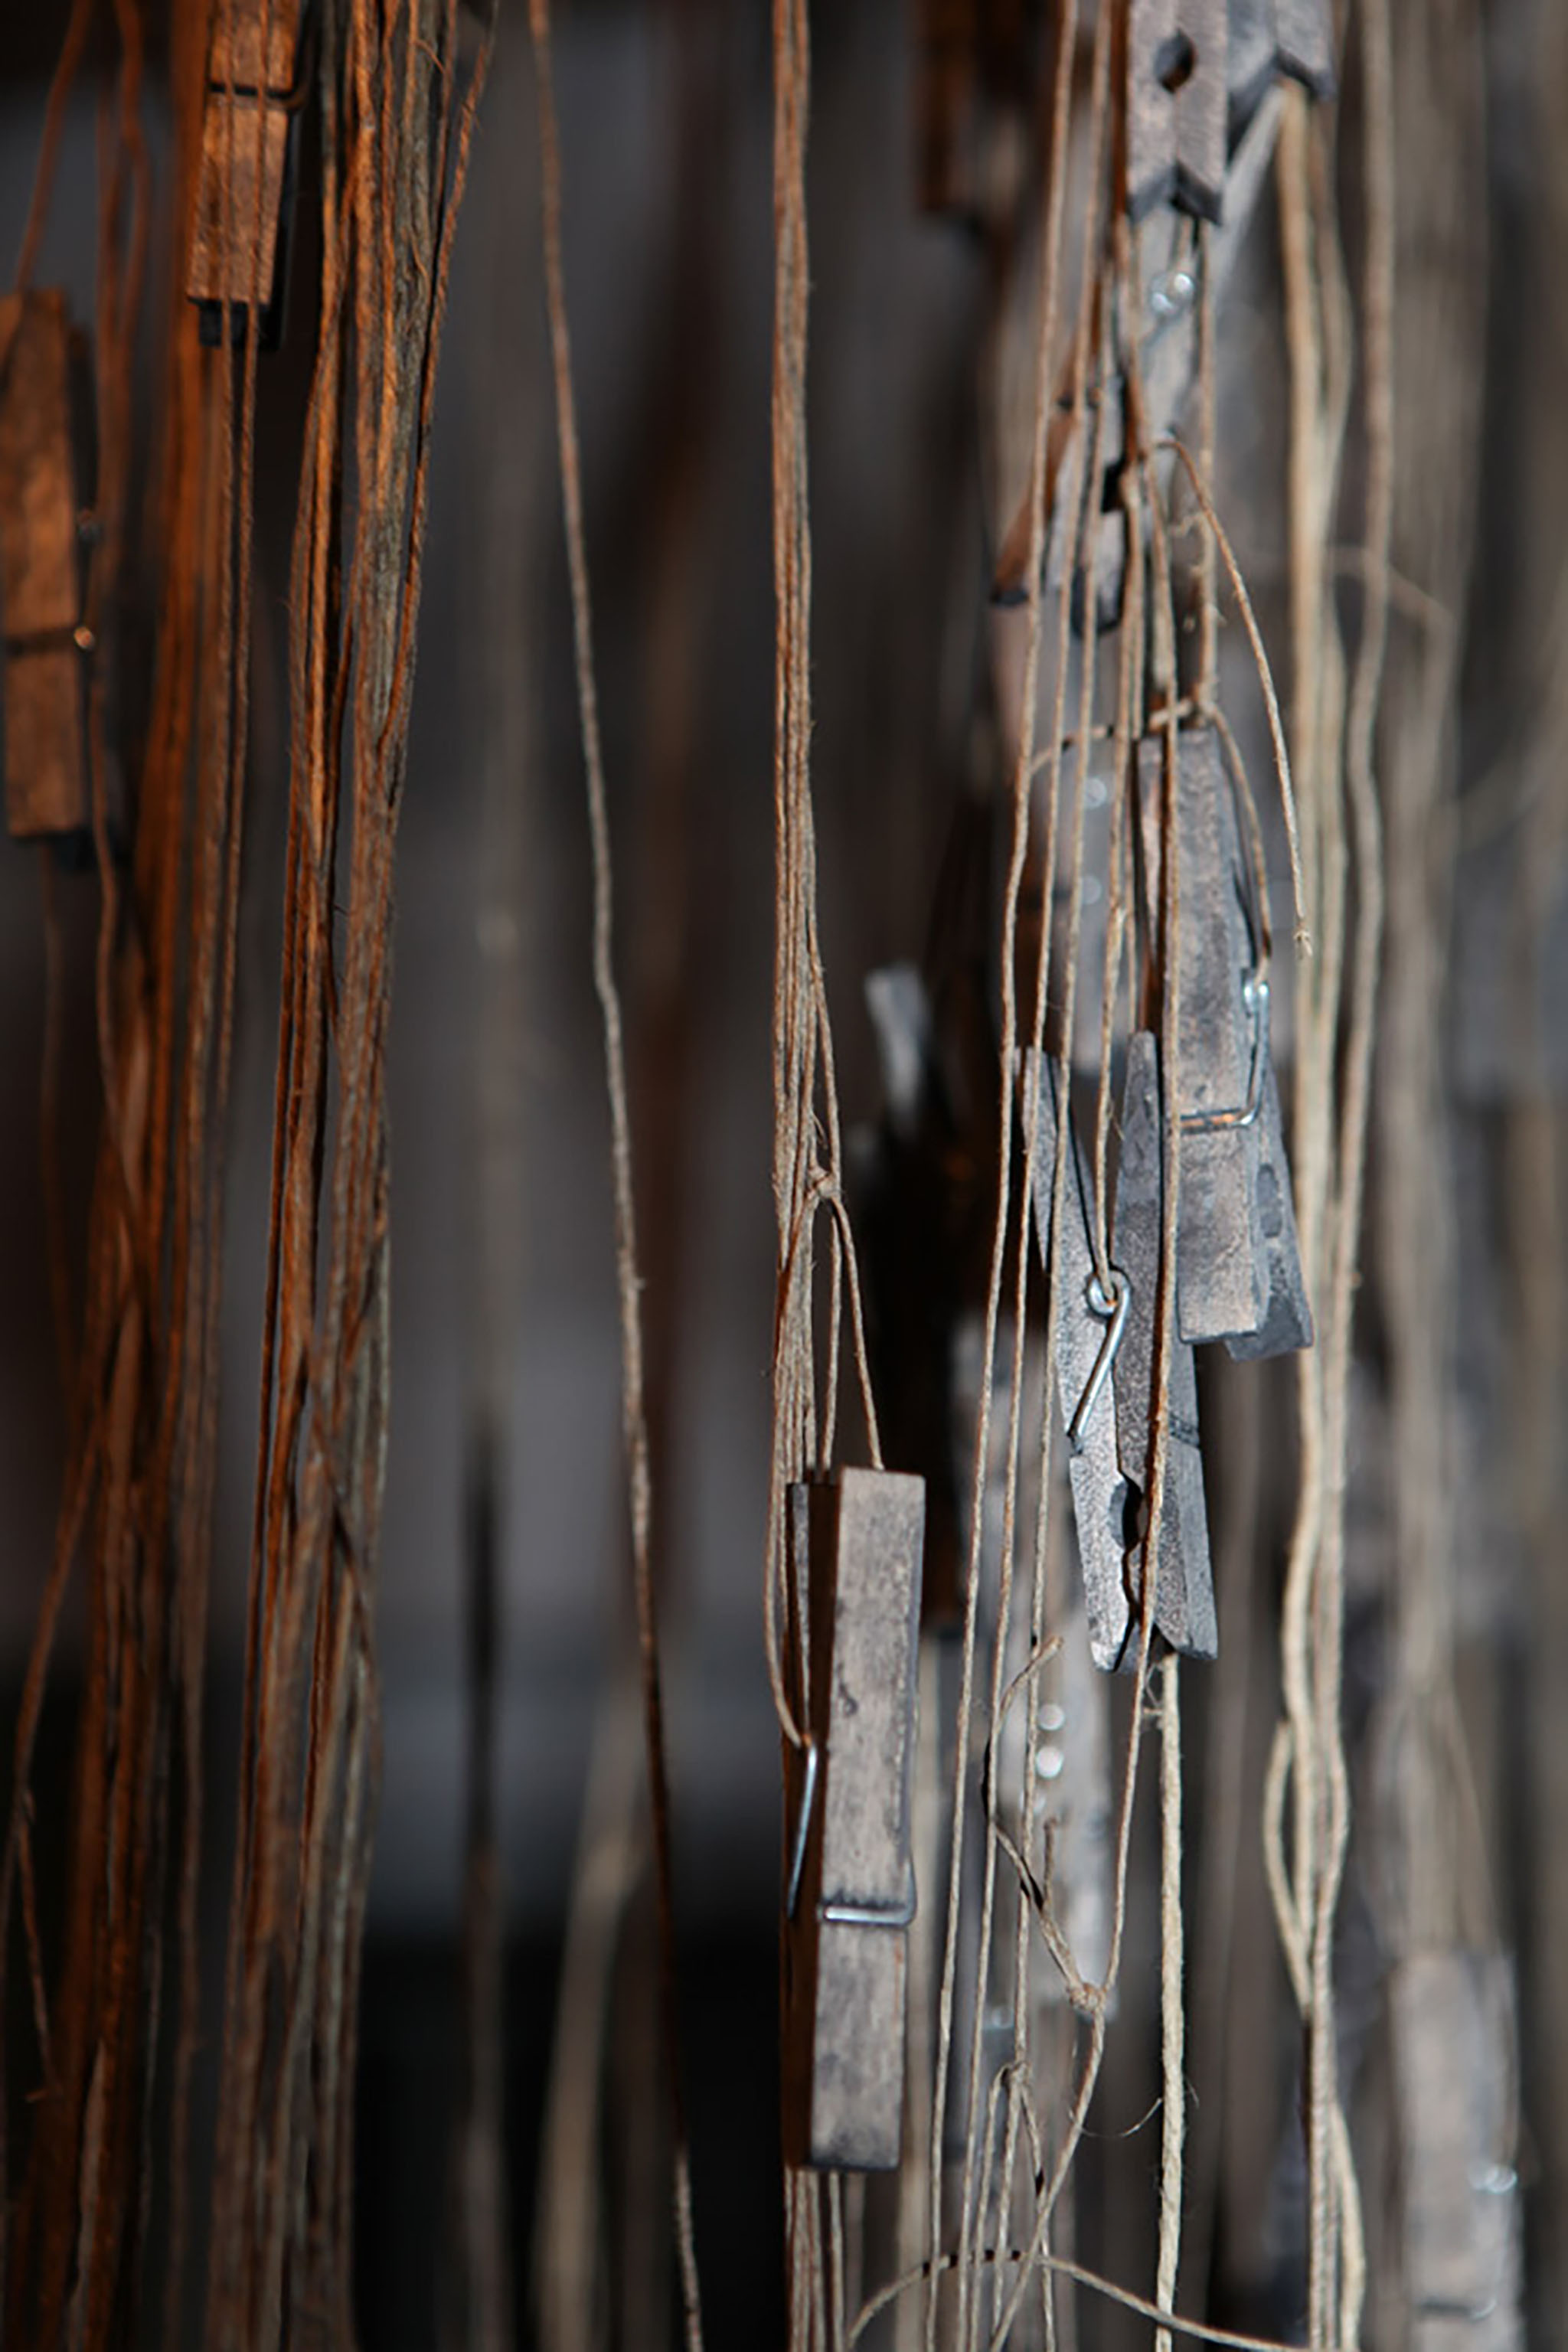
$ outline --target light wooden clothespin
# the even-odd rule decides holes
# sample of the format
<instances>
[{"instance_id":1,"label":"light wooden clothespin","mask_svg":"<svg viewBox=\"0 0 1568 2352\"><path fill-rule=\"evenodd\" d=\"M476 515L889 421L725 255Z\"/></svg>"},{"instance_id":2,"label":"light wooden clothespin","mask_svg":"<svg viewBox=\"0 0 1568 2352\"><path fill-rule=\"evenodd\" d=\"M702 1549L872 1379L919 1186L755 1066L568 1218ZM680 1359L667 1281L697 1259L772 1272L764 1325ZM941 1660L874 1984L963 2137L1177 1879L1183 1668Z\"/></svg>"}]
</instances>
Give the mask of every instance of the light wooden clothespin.
<instances>
[{"instance_id":1,"label":"light wooden clothespin","mask_svg":"<svg viewBox=\"0 0 1568 2352\"><path fill-rule=\"evenodd\" d=\"M91 824L87 749L85 661L94 643L83 618L82 541L90 521L79 506L72 383L78 352L63 292L53 289L20 292L0 299L0 572L5 653L4 714L6 810L9 830L16 838L79 839Z\"/></svg>"},{"instance_id":2,"label":"light wooden clothespin","mask_svg":"<svg viewBox=\"0 0 1568 2352\"><path fill-rule=\"evenodd\" d=\"M909 1928L915 1908L910 1821L924 1496L921 1478L882 1471L845 1468L829 1479L790 1488L789 1524L797 1664L805 1689L807 1746L789 1752L784 1958L784 2090L786 2149L792 2161L829 2168L892 2169L900 2159Z\"/></svg>"},{"instance_id":3,"label":"light wooden clothespin","mask_svg":"<svg viewBox=\"0 0 1568 2352\"><path fill-rule=\"evenodd\" d=\"M200 308L202 341L218 343L226 310L233 341L243 341L251 303L258 302L261 347L275 348L279 333L294 163L294 128L303 93L298 74L302 0L220 0L213 32L187 291Z\"/></svg>"},{"instance_id":4,"label":"light wooden clothespin","mask_svg":"<svg viewBox=\"0 0 1568 2352\"><path fill-rule=\"evenodd\" d=\"M1192 1345L1224 1339L1235 1357L1255 1358L1310 1345L1314 1329L1304 1288L1270 1040L1270 995L1258 912L1250 908L1232 793L1212 728L1184 729L1177 738L1174 817L1178 833L1180 1000L1176 1081L1182 1132L1177 1259L1179 1334ZM1152 938L1162 929L1161 836L1166 738L1157 730L1139 745L1139 782L1146 907Z\"/></svg>"}]
</instances>

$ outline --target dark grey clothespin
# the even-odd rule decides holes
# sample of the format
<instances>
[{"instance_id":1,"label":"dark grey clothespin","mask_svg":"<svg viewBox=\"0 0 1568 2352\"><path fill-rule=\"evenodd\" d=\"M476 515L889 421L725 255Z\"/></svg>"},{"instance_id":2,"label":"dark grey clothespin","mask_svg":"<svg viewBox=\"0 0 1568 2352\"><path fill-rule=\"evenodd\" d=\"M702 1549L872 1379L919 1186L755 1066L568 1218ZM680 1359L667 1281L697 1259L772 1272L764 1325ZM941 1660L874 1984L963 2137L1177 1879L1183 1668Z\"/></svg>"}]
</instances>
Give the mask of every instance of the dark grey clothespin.
<instances>
[{"instance_id":1,"label":"dark grey clothespin","mask_svg":"<svg viewBox=\"0 0 1568 2352\"><path fill-rule=\"evenodd\" d=\"M1225 1338L1237 1356L1254 1358L1311 1344L1313 1324L1305 1295L1270 1045L1270 1000L1259 921L1251 911L1231 791L1213 729L1184 729L1178 737L1174 802L1180 877L1178 1071L1181 1162L1177 1260L1179 1334L1193 1345ZM1152 934L1159 936L1162 908L1160 829L1166 740L1156 732L1139 746L1139 775L1147 906Z\"/></svg>"},{"instance_id":2,"label":"dark grey clothespin","mask_svg":"<svg viewBox=\"0 0 1568 2352\"><path fill-rule=\"evenodd\" d=\"M1157 1042L1152 1033L1140 1030L1129 1040L1112 1246L1115 1265L1131 1285L1131 1307L1113 1374L1119 1457L1122 1473L1142 1501L1135 1519L1142 1537L1132 1554L1131 1585L1134 1611L1139 1607L1147 1537L1156 1360L1156 1313L1163 1221L1163 1135ZM1199 1431L1196 1379L1192 1347L1172 1332L1162 1511L1156 1565L1155 1625L1173 1649L1210 1659L1217 1654L1217 1634Z\"/></svg>"},{"instance_id":3,"label":"dark grey clothespin","mask_svg":"<svg viewBox=\"0 0 1568 2352\"><path fill-rule=\"evenodd\" d=\"M1521 2310L1521 2203L1511 2152L1517 2126L1517 2039L1511 1966L1504 1957L1450 1948L1413 1954L1394 1964L1390 1990L1404 2215L1403 2264L1410 2310L1410 2341L1421 2352L1438 2352L1460 2341L1483 2352L1513 2352L1523 2341Z\"/></svg>"},{"instance_id":4,"label":"dark grey clothespin","mask_svg":"<svg viewBox=\"0 0 1568 2352\"><path fill-rule=\"evenodd\" d=\"M1226 0L1130 0L1127 56L1126 164L1127 210L1134 220L1141 219L1163 200L1212 223L1222 217L1226 162L1227 57L1228 33Z\"/></svg>"},{"instance_id":5,"label":"dark grey clothespin","mask_svg":"<svg viewBox=\"0 0 1568 2352\"><path fill-rule=\"evenodd\" d=\"M923 1481L902 1474L852 1468L789 1491L789 1529L808 1744L791 1758L785 1898L785 2137L792 2160L829 2168L892 2169L900 2157L907 1980L907 1931L916 1910L910 1833L910 1785L916 1734L916 1661L924 1515Z\"/></svg>"},{"instance_id":6,"label":"dark grey clothespin","mask_svg":"<svg viewBox=\"0 0 1568 2352\"><path fill-rule=\"evenodd\" d=\"M6 810L9 831L18 838L80 839L91 823L87 757L84 657L92 651L93 638L83 620L82 541L92 521L79 507L73 388L79 355L63 292L52 289L16 293L0 301L0 573L5 651L5 741Z\"/></svg>"},{"instance_id":7,"label":"dark grey clothespin","mask_svg":"<svg viewBox=\"0 0 1568 2352\"><path fill-rule=\"evenodd\" d=\"M1226 1334L1226 1350L1237 1361L1263 1359L1312 1346L1315 1329L1302 1272L1277 1077L1266 1043L1256 1139L1255 1201L1267 1272L1267 1307L1257 1331Z\"/></svg>"},{"instance_id":8,"label":"dark grey clothespin","mask_svg":"<svg viewBox=\"0 0 1568 2352\"><path fill-rule=\"evenodd\" d=\"M1089 1182L1069 1116L1058 1098L1058 1072L1053 1059L1030 1053L1025 1062L1024 1117L1036 1134L1034 1203L1041 1255L1058 1293L1057 1374L1081 1565L1091 1654L1098 1667L1112 1671L1122 1663L1131 1620L1125 1570L1131 1496L1120 1465L1112 1377L1131 1308L1131 1285L1114 1265L1109 1290L1097 1268L1091 1240ZM1052 1233L1053 1195L1058 1150L1068 1153L1061 1230Z\"/></svg>"},{"instance_id":9,"label":"dark grey clothespin","mask_svg":"<svg viewBox=\"0 0 1568 2352\"><path fill-rule=\"evenodd\" d=\"M258 334L262 348L275 348L280 327L295 163L295 122L304 93L299 71L302 0L220 0L212 38L187 293L200 307L202 341L214 345L221 339L226 310L233 341L242 341L251 303L258 299Z\"/></svg>"}]
</instances>

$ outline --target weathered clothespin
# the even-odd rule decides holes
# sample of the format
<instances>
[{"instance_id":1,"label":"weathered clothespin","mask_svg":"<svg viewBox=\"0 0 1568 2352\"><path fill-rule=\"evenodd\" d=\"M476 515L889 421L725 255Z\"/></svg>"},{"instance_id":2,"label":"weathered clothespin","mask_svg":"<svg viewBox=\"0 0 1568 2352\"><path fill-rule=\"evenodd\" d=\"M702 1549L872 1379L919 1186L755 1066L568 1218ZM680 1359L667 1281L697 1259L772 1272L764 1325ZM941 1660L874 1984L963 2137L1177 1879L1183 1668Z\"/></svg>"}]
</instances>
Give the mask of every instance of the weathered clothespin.
<instances>
[{"instance_id":1,"label":"weathered clothespin","mask_svg":"<svg viewBox=\"0 0 1568 2352\"><path fill-rule=\"evenodd\" d=\"M5 654L4 715L6 813L9 830L16 838L80 837L91 823L87 751L85 658L92 650L92 635L83 622L82 541L90 521L79 507L73 396L77 351L63 292L51 289L25 291L0 299L0 574Z\"/></svg>"},{"instance_id":2,"label":"weathered clothespin","mask_svg":"<svg viewBox=\"0 0 1568 2352\"><path fill-rule=\"evenodd\" d=\"M892 2169L900 2159L909 1929L916 1910L910 1830L910 1789L916 1731L916 1661L924 1515L923 1481L903 1474L846 1468L830 1480L792 1486L787 1504L807 1739L804 1753L791 1750L785 1899L785 2137L792 2160L827 2168Z\"/></svg>"},{"instance_id":3,"label":"weathered clothespin","mask_svg":"<svg viewBox=\"0 0 1568 2352\"><path fill-rule=\"evenodd\" d=\"M1521 2202L1513 2163L1518 2057L1511 1967L1505 1957L1449 1949L1414 1954L1396 1963L1391 1981L1391 2005L1404 2213L1403 2263L1410 2321L1409 2342L1420 2352L1443 2352L1460 2343L1477 2352L1515 2352L1522 2343Z\"/></svg>"},{"instance_id":4,"label":"weathered clothespin","mask_svg":"<svg viewBox=\"0 0 1568 2352\"><path fill-rule=\"evenodd\" d=\"M1067 1108L1059 1101L1058 1066L1050 1057L1029 1053L1024 1066L1024 1117L1035 1134L1034 1205L1041 1255L1057 1292L1057 1373L1060 1410L1068 1439L1068 1472L1082 1571L1091 1654L1097 1665L1110 1672L1123 1663L1131 1617L1125 1570L1131 1493L1120 1465L1111 1374L1121 1349L1131 1306L1131 1286L1115 1266L1108 1289L1097 1266L1091 1237L1089 1181ZM1053 1202L1058 1152L1067 1153L1061 1227L1053 1234Z\"/></svg>"},{"instance_id":5,"label":"weathered clothespin","mask_svg":"<svg viewBox=\"0 0 1568 2352\"><path fill-rule=\"evenodd\" d=\"M1127 47L1126 165L1127 211L1139 221L1163 201L1210 223L1222 218L1226 165L1227 57L1228 33L1226 0L1131 0Z\"/></svg>"},{"instance_id":6,"label":"weathered clothespin","mask_svg":"<svg viewBox=\"0 0 1568 2352\"><path fill-rule=\"evenodd\" d=\"M1315 1329L1302 1271L1277 1077L1266 1044L1256 1139L1255 1202L1265 1259L1267 1302L1263 1318L1256 1331L1226 1334L1226 1350L1235 1360L1259 1360L1312 1346Z\"/></svg>"},{"instance_id":7,"label":"weathered clothespin","mask_svg":"<svg viewBox=\"0 0 1568 2352\"><path fill-rule=\"evenodd\" d=\"M1247 119L1272 79L1282 76L1297 80L1317 100L1331 98L1336 88L1331 15L1326 0L1230 0L1228 76L1232 121Z\"/></svg>"},{"instance_id":8,"label":"weathered clothespin","mask_svg":"<svg viewBox=\"0 0 1568 2352\"><path fill-rule=\"evenodd\" d=\"M1152 1033L1140 1030L1129 1040L1112 1243L1113 1263L1131 1286L1131 1305L1113 1372L1120 1465L1140 1504L1134 1517L1141 1537L1132 1551L1131 1586L1135 1612L1141 1602L1147 1543L1155 1393L1158 1286L1163 1228L1163 1134L1157 1041ZM1217 1654L1217 1633L1199 1430L1196 1377L1192 1348L1173 1331L1171 1339L1162 1508L1156 1561L1155 1626L1173 1649L1205 1659Z\"/></svg>"},{"instance_id":9,"label":"weathered clothespin","mask_svg":"<svg viewBox=\"0 0 1568 2352\"><path fill-rule=\"evenodd\" d=\"M199 306L202 341L218 343L227 312L233 341L242 341L251 305L258 306L259 343L269 350L278 344L286 274L288 215L291 207L295 123L302 93L297 82L302 0L220 0L212 38L187 293Z\"/></svg>"},{"instance_id":10,"label":"weathered clothespin","mask_svg":"<svg viewBox=\"0 0 1568 2352\"><path fill-rule=\"evenodd\" d=\"M1304 1288L1270 1045L1268 981L1261 958L1261 932L1250 911L1233 799L1212 729L1184 729L1177 739L1174 804L1180 885L1178 1069L1181 1166L1177 1258L1179 1335L1193 1345L1224 1338L1237 1357L1258 1357L1311 1344L1312 1323ZM1155 732L1139 745L1139 778L1146 904L1152 937L1162 929L1161 832L1166 739Z\"/></svg>"}]
</instances>

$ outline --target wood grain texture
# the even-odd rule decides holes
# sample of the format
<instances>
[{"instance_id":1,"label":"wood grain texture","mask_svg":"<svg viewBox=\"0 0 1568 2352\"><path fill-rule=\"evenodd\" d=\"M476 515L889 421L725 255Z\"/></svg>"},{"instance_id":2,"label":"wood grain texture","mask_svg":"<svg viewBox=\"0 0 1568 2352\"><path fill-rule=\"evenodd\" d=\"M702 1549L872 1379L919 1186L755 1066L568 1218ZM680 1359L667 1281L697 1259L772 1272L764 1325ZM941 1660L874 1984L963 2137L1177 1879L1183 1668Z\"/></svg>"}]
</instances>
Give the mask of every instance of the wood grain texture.
<instances>
[{"instance_id":1,"label":"wood grain texture","mask_svg":"<svg viewBox=\"0 0 1568 2352\"><path fill-rule=\"evenodd\" d=\"M915 1738L916 1662L924 1516L923 1481L902 1474L846 1468L832 1481L791 1489L790 1516L798 1590L800 1539L809 1543L810 1674L807 1713L819 1759L805 1860L793 1917L786 1920L786 2142L795 2161L830 2168L891 2169L901 2147L908 1937L913 1897L910 1801ZM810 1781L793 1775L795 1804L809 1801Z\"/></svg>"},{"instance_id":2,"label":"wood grain texture","mask_svg":"<svg viewBox=\"0 0 1568 2352\"><path fill-rule=\"evenodd\" d=\"M89 822L82 656L71 638L82 614L78 507L71 431L70 333L65 294L49 289L12 295L0 301L0 552L6 658L4 702L5 794L8 828L19 839L73 834Z\"/></svg>"}]
</instances>

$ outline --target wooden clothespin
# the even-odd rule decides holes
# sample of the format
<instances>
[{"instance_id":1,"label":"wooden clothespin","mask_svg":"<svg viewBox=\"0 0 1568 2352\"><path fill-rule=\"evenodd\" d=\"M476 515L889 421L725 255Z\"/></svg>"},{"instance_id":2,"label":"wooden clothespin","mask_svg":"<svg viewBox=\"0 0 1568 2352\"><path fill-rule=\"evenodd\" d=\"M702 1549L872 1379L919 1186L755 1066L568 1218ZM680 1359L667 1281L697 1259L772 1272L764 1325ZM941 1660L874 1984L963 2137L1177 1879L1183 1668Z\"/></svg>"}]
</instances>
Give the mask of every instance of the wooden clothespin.
<instances>
[{"instance_id":1,"label":"wooden clothespin","mask_svg":"<svg viewBox=\"0 0 1568 2352\"><path fill-rule=\"evenodd\" d=\"M792 1486L788 1507L797 1664L805 1699L806 1748L789 1753L784 1958L786 2147L793 2161L827 2168L893 2169L900 2159L909 1927L915 1911L910 1798L916 1734L916 1663L924 1517L924 1482L904 1474L846 1468L829 1480Z\"/></svg>"},{"instance_id":2,"label":"wooden clothespin","mask_svg":"<svg viewBox=\"0 0 1568 2352\"><path fill-rule=\"evenodd\" d=\"M1521 2210L1512 2152L1517 2123L1517 2043L1511 1966L1504 1956L1447 1948L1413 1954L1396 1963L1391 1980L1391 2011L1404 2213L1403 2263L1411 2326L1408 2340L1420 2352L1440 2352L1459 2342L1480 2352L1512 2352L1522 2343Z\"/></svg>"},{"instance_id":3,"label":"wooden clothespin","mask_svg":"<svg viewBox=\"0 0 1568 2352\"><path fill-rule=\"evenodd\" d=\"M85 657L92 652L92 635L83 622L82 539L89 521L79 504L73 379L80 360L63 292L51 289L16 293L0 301L0 571L5 654L4 711L6 811L9 830L16 838L80 839L91 825L86 728Z\"/></svg>"},{"instance_id":4,"label":"wooden clothespin","mask_svg":"<svg viewBox=\"0 0 1568 2352\"><path fill-rule=\"evenodd\" d=\"M1226 1350L1235 1360L1258 1360L1310 1347L1314 1339L1314 1325L1302 1271L1277 1076L1266 1045L1256 1143L1255 1202L1265 1259L1267 1302L1263 1318L1256 1331L1226 1334Z\"/></svg>"},{"instance_id":5,"label":"wooden clothespin","mask_svg":"<svg viewBox=\"0 0 1568 2352\"><path fill-rule=\"evenodd\" d=\"M1270 998L1258 925L1251 913L1231 791L1212 728L1183 729L1177 740L1174 815L1178 834L1180 998L1177 1081L1181 1130L1181 1186L1178 1227L1178 1330L1192 1345L1224 1339L1237 1357L1259 1357L1312 1344L1312 1321L1304 1289L1270 1041ZM1152 939L1161 936L1161 835L1166 739L1156 731L1139 745L1139 777L1146 908Z\"/></svg>"},{"instance_id":6,"label":"wooden clothespin","mask_svg":"<svg viewBox=\"0 0 1568 2352\"><path fill-rule=\"evenodd\" d=\"M1316 100L1332 98L1336 87L1331 13L1325 0L1231 0L1229 33L1229 90L1232 124L1248 120L1268 84L1279 76L1295 79Z\"/></svg>"},{"instance_id":7,"label":"wooden clothespin","mask_svg":"<svg viewBox=\"0 0 1568 2352\"><path fill-rule=\"evenodd\" d=\"M1140 1030L1129 1040L1112 1241L1113 1264L1131 1286L1131 1304L1113 1375L1120 1465L1140 1504L1134 1517L1141 1534L1131 1551L1130 1583L1134 1611L1140 1606L1147 1535L1155 1383L1158 1288L1163 1223L1163 1130L1157 1041L1152 1033ZM1217 1631L1199 1431L1196 1376L1192 1348L1174 1331L1171 1339L1162 1511L1156 1562L1155 1625L1173 1649L1209 1659L1217 1654Z\"/></svg>"},{"instance_id":8,"label":"wooden clothespin","mask_svg":"<svg viewBox=\"0 0 1568 2352\"><path fill-rule=\"evenodd\" d=\"M1226 179L1228 26L1226 0L1131 0L1127 51L1126 205L1131 218L1140 221L1162 201L1212 223L1222 219Z\"/></svg>"},{"instance_id":9,"label":"wooden clothespin","mask_svg":"<svg viewBox=\"0 0 1568 2352\"><path fill-rule=\"evenodd\" d=\"M1024 1062L1024 1117L1037 1135L1033 1202L1041 1255L1058 1295L1056 1369L1083 1580L1091 1654L1097 1666L1110 1672L1123 1663L1131 1619L1126 1570L1131 1491L1121 1468L1111 1376L1123 1340L1131 1287L1117 1268L1108 1291L1097 1267L1091 1239L1089 1181L1069 1115L1058 1098L1058 1074L1054 1059L1030 1052ZM1068 1154L1060 1231L1052 1231L1055 1172L1059 1151Z\"/></svg>"},{"instance_id":10,"label":"wooden clothespin","mask_svg":"<svg viewBox=\"0 0 1568 2352\"><path fill-rule=\"evenodd\" d=\"M206 98L187 292L200 307L200 338L208 345L219 342L226 310L233 341L242 341L251 305L258 304L260 345L275 349L280 330L294 167L294 128L302 96L298 73L302 0L219 0L208 62Z\"/></svg>"}]
</instances>

